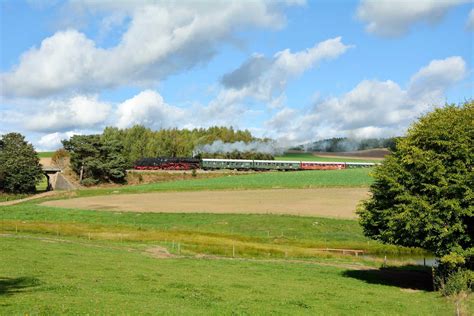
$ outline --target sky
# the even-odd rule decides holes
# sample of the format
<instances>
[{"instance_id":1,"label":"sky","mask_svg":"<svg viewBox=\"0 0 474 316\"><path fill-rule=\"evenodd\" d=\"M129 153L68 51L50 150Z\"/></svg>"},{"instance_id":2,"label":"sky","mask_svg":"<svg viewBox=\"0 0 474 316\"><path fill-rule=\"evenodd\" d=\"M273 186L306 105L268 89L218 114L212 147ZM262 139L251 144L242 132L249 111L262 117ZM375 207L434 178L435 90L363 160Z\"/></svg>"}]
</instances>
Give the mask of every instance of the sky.
<instances>
[{"instance_id":1,"label":"sky","mask_svg":"<svg viewBox=\"0 0 474 316\"><path fill-rule=\"evenodd\" d=\"M448 0L272 1L245 0L241 1L196 0L192 1L115 0L40 1L0 0L0 134L19 131L39 150L53 150L61 146L60 141L76 134L100 133L106 125L125 129L139 123L153 129L225 126L250 130L255 136L273 138L283 145L294 145L331 137L388 137L402 135L418 117L446 103L461 103L474 97L474 1Z\"/></svg>"}]
</instances>

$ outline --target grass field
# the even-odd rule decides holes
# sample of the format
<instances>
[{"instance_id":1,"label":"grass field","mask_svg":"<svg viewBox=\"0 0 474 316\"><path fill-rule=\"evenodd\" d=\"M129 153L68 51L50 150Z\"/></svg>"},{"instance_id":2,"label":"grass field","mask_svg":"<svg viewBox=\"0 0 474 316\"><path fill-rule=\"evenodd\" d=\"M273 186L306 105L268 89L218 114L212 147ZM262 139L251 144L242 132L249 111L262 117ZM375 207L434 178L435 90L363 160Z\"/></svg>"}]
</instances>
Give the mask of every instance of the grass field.
<instances>
[{"instance_id":1,"label":"grass field","mask_svg":"<svg viewBox=\"0 0 474 316\"><path fill-rule=\"evenodd\" d=\"M12 194L0 193L0 202L3 202L17 200L25 198L29 196L28 194Z\"/></svg>"},{"instance_id":2,"label":"grass field","mask_svg":"<svg viewBox=\"0 0 474 316\"><path fill-rule=\"evenodd\" d=\"M355 270L344 265L320 265L307 262L228 260L184 258L156 259L140 248L103 242L34 238L26 236L3 236L0 245L2 257L0 264L0 313L5 315L22 314L48 315L53 314L154 314L181 315L254 314L295 314L408 315L453 315L453 304L433 292L424 291L429 284L423 281L430 275L419 271L377 270L369 269ZM419 281L409 283L415 275Z\"/></svg>"},{"instance_id":3,"label":"grass field","mask_svg":"<svg viewBox=\"0 0 474 316\"><path fill-rule=\"evenodd\" d=\"M54 152L38 152L39 159L40 158L51 158L53 156Z\"/></svg>"},{"instance_id":4,"label":"grass field","mask_svg":"<svg viewBox=\"0 0 474 316\"><path fill-rule=\"evenodd\" d=\"M406 255L412 258L430 256L421 250L384 245L366 238L356 220L280 215L146 213L110 212L55 208L38 205L48 197L11 206L0 206L0 314L165 314L169 315L210 314L258 314L305 315L323 314L382 315L453 315L454 302L431 290L431 272L421 267L407 266ZM166 191L273 188L342 187L364 187L371 183L370 169L352 169L336 171L289 172L262 173L108 188L79 190L77 195L66 193L61 197ZM333 248L362 250L369 256L356 256L328 250ZM389 268L379 269L385 255L388 259ZM467 299L466 311L473 308L472 299Z\"/></svg>"},{"instance_id":5,"label":"grass field","mask_svg":"<svg viewBox=\"0 0 474 316\"><path fill-rule=\"evenodd\" d=\"M1 229L7 232L18 231L33 233L59 234L87 238L91 232L97 239L128 239L132 241L163 242L172 240L186 242L193 250L210 254L222 254L223 251L229 254L233 243L239 242L240 255L265 256L269 251L278 256L291 255L292 250L296 256L309 254L313 248L335 248L358 249L375 254L393 254L392 259L401 254L423 255L421 250L382 245L363 236L361 228L355 220L344 220L325 218L278 215L212 214L137 213L125 212L109 212L59 209L41 206L30 203L5 207L0 207ZM318 257L320 253L315 253L309 257ZM109 235L101 234L109 231Z\"/></svg>"},{"instance_id":6,"label":"grass field","mask_svg":"<svg viewBox=\"0 0 474 316\"><path fill-rule=\"evenodd\" d=\"M286 160L305 161L309 161L332 162L371 162L380 163L380 160L373 159L367 158L361 158L355 159L357 158L335 157L326 157L314 155L311 153L286 153L281 156L275 156L275 160ZM334 156L337 156L337 153L334 153Z\"/></svg>"},{"instance_id":7,"label":"grass field","mask_svg":"<svg viewBox=\"0 0 474 316\"><path fill-rule=\"evenodd\" d=\"M358 168L356 169L334 170L300 171L288 172L266 172L241 175L231 175L215 178L183 180L128 186L119 186L111 188L99 188L80 190L78 192L78 196L86 196L107 194L128 193L141 193L161 191L182 191L205 190L252 189L293 188L341 187L358 187L367 186L373 181L369 174L373 168Z\"/></svg>"}]
</instances>

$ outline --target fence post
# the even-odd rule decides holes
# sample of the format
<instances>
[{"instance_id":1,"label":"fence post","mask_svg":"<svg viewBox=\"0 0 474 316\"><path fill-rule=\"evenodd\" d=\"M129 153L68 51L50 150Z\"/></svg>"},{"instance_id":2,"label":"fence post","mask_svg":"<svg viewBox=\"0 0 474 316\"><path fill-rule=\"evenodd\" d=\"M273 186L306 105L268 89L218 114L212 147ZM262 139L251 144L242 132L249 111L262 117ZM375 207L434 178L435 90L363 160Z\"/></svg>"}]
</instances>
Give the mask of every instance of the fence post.
<instances>
[{"instance_id":1,"label":"fence post","mask_svg":"<svg viewBox=\"0 0 474 316\"><path fill-rule=\"evenodd\" d=\"M235 243L233 243L232 248L232 257L235 257Z\"/></svg>"}]
</instances>

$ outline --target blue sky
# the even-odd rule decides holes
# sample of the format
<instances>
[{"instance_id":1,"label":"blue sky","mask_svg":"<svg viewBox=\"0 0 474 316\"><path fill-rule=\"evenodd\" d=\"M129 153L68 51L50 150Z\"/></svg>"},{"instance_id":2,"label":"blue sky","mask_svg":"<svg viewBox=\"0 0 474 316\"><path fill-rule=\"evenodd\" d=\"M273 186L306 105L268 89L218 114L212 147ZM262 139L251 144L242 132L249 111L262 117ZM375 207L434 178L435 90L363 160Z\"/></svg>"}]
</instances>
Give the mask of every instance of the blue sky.
<instances>
[{"instance_id":1,"label":"blue sky","mask_svg":"<svg viewBox=\"0 0 474 316\"><path fill-rule=\"evenodd\" d=\"M60 140L74 135L100 132L106 126L129 127L139 123L154 128L187 128L223 125L249 129L258 136L271 137L284 144L298 144L329 137L383 137L401 135L418 116L446 102L458 103L473 98L474 14L472 1L455 0L303 1L140 1L85 0L71 1L4 1L0 2L1 17L0 58L0 134L15 131L23 133L39 150L51 150L60 146Z\"/></svg>"}]
</instances>

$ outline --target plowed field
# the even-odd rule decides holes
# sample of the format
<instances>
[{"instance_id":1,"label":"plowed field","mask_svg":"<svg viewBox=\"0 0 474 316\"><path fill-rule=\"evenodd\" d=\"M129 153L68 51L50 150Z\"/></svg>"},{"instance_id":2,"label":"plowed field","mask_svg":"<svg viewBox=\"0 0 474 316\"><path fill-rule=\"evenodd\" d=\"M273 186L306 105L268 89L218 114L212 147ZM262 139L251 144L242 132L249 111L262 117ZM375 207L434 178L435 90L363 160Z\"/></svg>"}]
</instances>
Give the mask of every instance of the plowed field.
<instances>
[{"instance_id":1,"label":"plowed field","mask_svg":"<svg viewBox=\"0 0 474 316\"><path fill-rule=\"evenodd\" d=\"M263 213L337 217L348 218L356 218L355 210L358 203L369 196L367 188L319 188L315 189L285 189L263 190L238 190L216 191L170 192L135 194L116 194L51 201L43 203L43 205L67 208L113 211L202 213Z\"/></svg>"}]
</instances>

